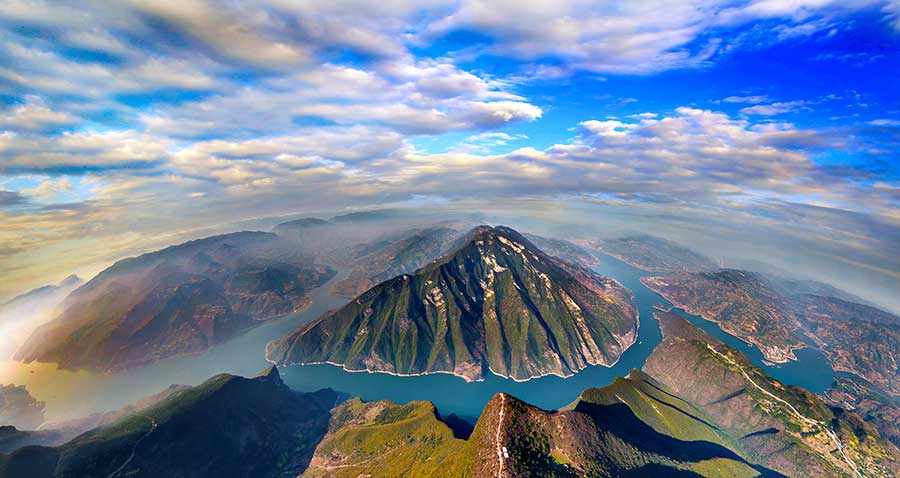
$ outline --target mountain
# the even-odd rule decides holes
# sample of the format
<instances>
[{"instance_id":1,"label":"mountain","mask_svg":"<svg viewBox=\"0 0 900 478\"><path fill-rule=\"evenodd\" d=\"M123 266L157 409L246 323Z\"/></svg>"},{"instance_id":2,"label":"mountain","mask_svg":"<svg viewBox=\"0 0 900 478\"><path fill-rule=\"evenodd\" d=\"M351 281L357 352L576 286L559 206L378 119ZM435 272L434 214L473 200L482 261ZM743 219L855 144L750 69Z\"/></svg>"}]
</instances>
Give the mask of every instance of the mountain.
<instances>
[{"instance_id":1,"label":"mountain","mask_svg":"<svg viewBox=\"0 0 900 478\"><path fill-rule=\"evenodd\" d=\"M855 414L830 407L817 396L802 389L782 384L751 363L744 355L705 333L674 313L655 312L663 333L663 341L649 356L642 369L680 398L693 404L717 430L731 439L735 450L750 461L788 476L845 477L891 477L900 473L900 451L881 437L875 429Z\"/></svg>"},{"instance_id":2,"label":"mountain","mask_svg":"<svg viewBox=\"0 0 900 478\"><path fill-rule=\"evenodd\" d=\"M49 301L51 307L56 305L60 301L70 292L82 284L84 282L76 275L70 275L55 285L47 285L33 289L14 298L0 305L0 322L4 322L12 320L18 320L16 316L20 313L32 313L34 308L39 306L45 307Z\"/></svg>"},{"instance_id":3,"label":"mountain","mask_svg":"<svg viewBox=\"0 0 900 478\"><path fill-rule=\"evenodd\" d=\"M791 303L795 315L799 321L802 333L816 344L816 345L829 360L836 371L848 372L859 376L895 396L900 397L900 322L900 318L870 306L849 302L841 299L807 294L791 295Z\"/></svg>"},{"instance_id":4,"label":"mountain","mask_svg":"<svg viewBox=\"0 0 900 478\"><path fill-rule=\"evenodd\" d=\"M219 375L198 386L175 391L157 403L56 447L30 446L0 456L0 478L143 476L236 476L330 478L452 478L653 477L756 478L787 477L846 478L890 478L900 473L900 451L854 413L830 407L812 393L777 382L738 353L675 314L656 312L664 336L641 370L634 370L605 387L586 389L572 404L557 411L543 410L503 393L497 394L487 403L473 430L458 426L458 421L441 415L432 403L347 400L332 390L303 394L289 390L273 367L254 379ZM6 432L0 428L0 445Z\"/></svg>"},{"instance_id":5,"label":"mountain","mask_svg":"<svg viewBox=\"0 0 900 478\"><path fill-rule=\"evenodd\" d=\"M789 304L762 275L746 271L723 269L714 272L694 273L678 273L660 277L642 277L642 283L688 313L701 316L705 319L717 323L724 331L758 347L769 362L781 363L796 359L793 351L804 347L803 343L794 333L798 326L797 322L791 314Z\"/></svg>"},{"instance_id":6,"label":"mountain","mask_svg":"<svg viewBox=\"0 0 900 478\"><path fill-rule=\"evenodd\" d=\"M57 430L20 430L12 425L0 425L0 454L8 454L21 448L38 445L43 446L54 446L65 442L72 438Z\"/></svg>"},{"instance_id":7,"label":"mountain","mask_svg":"<svg viewBox=\"0 0 900 478\"><path fill-rule=\"evenodd\" d=\"M803 294L807 294L840 299L845 301L875 307L871 303L855 295L837 288L828 284L812 280L796 279L786 278L782 276L775 276L768 274L762 274L780 294L787 296Z\"/></svg>"},{"instance_id":8,"label":"mountain","mask_svg":"<svg viewBox=\"0 0 900 478\"><path fill-rule=\"evenodd\" d=\"M525 233L524 236L544 252L552 256L589 268L600 264L599 258L589 250L572 242L555 238L551 238Z\"/></svg>"},{"instance_id":9,"label":"mountain","mask_svg":"<svg viewBox=\"0 0 900 478\"><path fill-rule=\"evenodd\" d=\"M36 327L52 319L58 306L68 294L83 283L81 279L75 275L71 275L55 285L49 285L37 288L16 297L5 303L0 305L0 334L5 340L0 341L0 360L5 360L12 356L20 345Z\"/></svg>"},{"instance_id":10,"label":"mountain","mask_svg":"<svg viewBox=\"0 0 900 478\"><path fill-rule=\"evenodd\" d=\"M880 390L867 381L850 374L836 374L834 382L823 395L828 403L855 412L877 429L880 435L900 447L900 397L894 397Z\"/></svg>"},{"instance_id":11,"label":"mountain","mask_svg":"<svg viewBox=\"0 0 900 478\"><path fill-rule=\"evenodd\" d=\"M662 272L667 273L687 271L692 272L714 270L718 267L709 259L677 243L653 236L641 234L612 239L587 241L587 245L637 268L651 272Z\"/></svg>"},{"instance_id":12,"label":"mountain","mask_svg":"<svg viewBox=\"0 0 900 478\"><path fill-rule=\"evenodd\" d=\"M683 273L641 279L644 284L688 312L718 323L723 330L759 347L767 359L774 362L782 362L794 358L792 351L805 346L805 340L814 343L829 360L835 370L856 374L893 395L900 395L900 342L900 317L870 306L847 301L840 298L806 293L810 288L781 289L759 273L725 269L715 272L701 273Z\"/></svg>"},{"instance_id":13,"label":"mountain","mask_svg":"<svg viewBox=\"0 0 900 478\"><path fill-rule=\"evenodd\" d=\"M669 395L665 389L640 371L634 371L626 378L621 378L608 387L586 390L578 400L563 411L545 411L505 394L498 394L488 403L470 436L462 437L454 433L429 402L416 402L400 405L385 401L365 403L356 399L345 402L333 411L329 432L317 447L309 468L302 476L310 478L469 477L569 477L584 476L611 477L644 476L739 477L779 476L747 462L723 444L728 440L696 416L699 412L687 404Z\"/></svg>"},{"instance_id":14,"label":"mountain","mask_svg":"<svg viewBox=\"0 0 900 478\"><path fill-rule=\"evenodd\" d=\"M94 413L86 417L59 422L43 422L39 427L33 426L18 430L15 426L0 426L0 453L9 453L22 447L35 445L54 446L62 444L92 429L112 423L150 407L176 393L184 390L190 387L180 385L172 385L161 392L142 399L135 403L126 406L114 411Z\"/></svg>"},{"instance_id":15,"label":"mountain","mask_svg":"<svg viewBox=\"0 0 900 478\"><path fill-rule=\"evenodd\" d=\"M347 278L336 284L332 290L336 294L351 297L355 297L376 285L399 275L412 273L442 255L461 235L458 231L445 227L429 227L408 230L368 243L353 247L347 260L352 268Z\"/></svg>"},{"instance_id":16,"label":"mountain","mask_svg":"<svg viewBox=\"0 0 900 478\"><path fill-rule=\"evenodd\" d=\"M311 264L309 258L297 252L292 243L273 234L260 232L240 232L197 240L139 256L119 261L70 294L62 304L63 310L55 319L39 327L16 353L16 360L54 362L63 368L115 372L169 357L203 351L265 321L299 310L309 303L306 292L330 279L335 272L326 267Z\"/></svg>"},{"instance_id":17,"label":"mountain","mask_svg":"<svg viewBox=\"0 0 900 478\"><path fill-rule=\"evenodd\" d=\"M827 407L817 397L802 390L777 383L740 354L673 314L660 317L666 339L652 354L645 371L634 370L609 386L585 390L575 402L559 411L545 411L505 394L498 394L487 404L473 432L467 438L455 435L429 402L417 402L401 405L385 401L366 403L353 399L334 409L328 433L317 448L304 477L530 477L635 477L639 476L746 477L808 476L825 477L891 477L900 471L897 450L854 414Z\"/></svg>"},{"instance_id":18,"label":"mountain","mask_svg":"<svg viewBox=\"0 0 900 478\"><path fill-rule=\"evenodd\" d=\"M452 252L410 275L401 275L374 287L340 309L330 312L267 346L267 359L280 364L335 363L349 370L364 370L406 375L430 373L451 373L469 380L482 380L486 371L520 381L549 374L568 376L590 365L612 365L636 339L638 314L630 299L630 292L612 279L605 278L579 266L548 256L511 228L482 226L472 231Z\"/></svg>"},{"instance_id":19,"label":"mountain","mask_svg":"<svg viewBox=\"0 0 900 478\"><path fill-rule=\"evenodd\" d=\"M260 477L295 476L306 468L314 448L327 431L330 409L338 400L338 394L330 390L304 394L291 391L282 381L274 367L258 377L250 379L225 374L214 377L196 387L181 391L136 414L86 433L58 447L24 447L8 455L0 455L0 478L99 477L116 476L147 477L202 477L215 476L232 477L253 476Z\"/></svg>"}]
</instances>

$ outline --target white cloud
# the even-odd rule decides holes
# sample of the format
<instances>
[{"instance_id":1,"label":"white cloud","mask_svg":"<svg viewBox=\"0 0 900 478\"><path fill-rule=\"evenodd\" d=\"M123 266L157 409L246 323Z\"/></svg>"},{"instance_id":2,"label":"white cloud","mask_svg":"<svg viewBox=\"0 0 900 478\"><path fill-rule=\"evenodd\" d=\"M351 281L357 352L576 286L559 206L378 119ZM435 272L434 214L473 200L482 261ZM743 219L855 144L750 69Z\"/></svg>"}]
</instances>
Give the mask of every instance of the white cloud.
<instances>
[{"instance_id":1,"label":"white cloud","mask_svg":"<svg viewBox=\"0 0 900 478\"><path fill-rule=\"evenodd\" d=\"M12 107L4 111L0 111L0 130L38 130L75 124L79 120L66 112L55 111L47 107L39 97L27 96L24 103Z\"/></svg>"},{"instance_id":2,"label":"white cloud","mask_svg":"<svg viewBox=\"0 0 900 478\"><path fill-rule=\"evenodd\" d=\"M752 96L730 96L723 99L720 101L727 103L743 103L756 104L765 102L769 100L768 96L764 95L754 95Z\"/></svg>"},{"instance_id":3,"label":"white cloud","mask_svg":"<svg viewBox=\"0 0 900 478\"><path fill-rule=\"evenodd\" d=\"M788 102L776 102L768 104L751 106L740 109L740 113L748 115L757 115L770 116L794 112L806 108L807 102L803 101L790 101Z\"/></svg>"}]
</instances>

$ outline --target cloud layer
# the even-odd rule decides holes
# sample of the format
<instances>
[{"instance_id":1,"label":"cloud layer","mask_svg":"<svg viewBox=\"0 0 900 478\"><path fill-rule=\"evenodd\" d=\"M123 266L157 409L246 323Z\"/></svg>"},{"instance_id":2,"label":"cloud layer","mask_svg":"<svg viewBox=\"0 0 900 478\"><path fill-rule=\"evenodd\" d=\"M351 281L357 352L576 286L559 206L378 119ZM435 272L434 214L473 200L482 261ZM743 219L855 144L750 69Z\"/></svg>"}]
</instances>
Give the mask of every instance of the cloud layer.
<instances>
[{"instance_id":1,"label":"cloud layer","mask_svg":"<svg viewBox=\"0 0 900 478\"><path fill-rule=\"evenodd\" d=\"M538 1L492 2L430 0L213 2L200 1L56 2L13 0L0 5L0 167L0 269L9 280L0 289L0 298L80 268L95 268L115 258L249 217L422 200L433 202L526 198L633 207L688 216L700 214L780 227L790 223L805 240L851 244L861 262L900 267L884 254L884 237L895 237L900 221L896 158L900 136L897 109L881 108L876 116L864 117L870 94L838 84L832 97L792 98L768 90L730 91L703 102L690 91L673 92L671 104L643 103L633 96L596 91L605 80L645 82L665 73L712 70L739 53L800 41L823 42L865 20L894 35L899 28L896 2L861 1L635 2ZM877 65L884 53L818 51L815 63ZM821 111L841 103L833 123L796 124L795 115ZM613 114L586 106L564 110L560 89L593 106L603 102L623 109Z\"/></svg>"}]
</instances>

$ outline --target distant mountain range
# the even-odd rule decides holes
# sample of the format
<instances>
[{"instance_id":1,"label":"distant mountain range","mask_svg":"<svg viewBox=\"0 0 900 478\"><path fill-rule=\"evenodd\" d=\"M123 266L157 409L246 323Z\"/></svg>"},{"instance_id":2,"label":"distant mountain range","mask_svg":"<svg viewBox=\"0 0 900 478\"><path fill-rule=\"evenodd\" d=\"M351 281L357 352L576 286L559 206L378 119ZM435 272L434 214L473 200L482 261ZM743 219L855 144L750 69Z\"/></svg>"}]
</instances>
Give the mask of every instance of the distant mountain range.
<instances>
[{"instance_id":1,"label":"distant mountain range","mask_svg":"<svg viewBox=\"0 0 900 478\"><path fill-rule=\"evenodd\" d=\"M889 478L900 474L900 451L853 413L829 407L813 394L775 381L738 352L717 341L675 314L658 312L664 340L650 355L643 371L635 370L606 387L585 390L572 404L559 411L544 411L504 393L491 398L472 430L453 417L444 417L428 402L393 403L346 400L330 389L304 395L290 390L281 381L274 366L253 380L221 374L194 388L177 391L156 404L55 447L23 447L0 457L0 478L33 478L105 476L157 477L253 476L266 477L352 478L611 477L744 477Z\"/></svg>"},{"instance_id":2,"label":"distant mountain range","mask_svg":"<svg viewBox=\"0 0 900 478\"><path fill-rule=\"evenodd\" d=\"M303 218L279 224L273 228L273 233L293 241L297 250L314 258L317 262L347 271L346 276L331 289L333 293L350 298L354 297L374 286L398 275L411 273L447 252L450 245L461 236L466 224L456 221L438 221L423 225L411 222L410 218L391 210L368 213L354 213L329 219Z\"/></svg>"},{"instance_id":3,"label":"distant mountain range","mask_svg":"<svg viewBox=\"0 0 900 478\"><path fill-rule=\"evenodd\" d=\"M274 363L285 364L329 362L350 369L409 375L429 373L452 373L468 380L482 380L486 371L521 381L548 374L568 376L590 365L612 365L636 339L638 315L630 300L630 292L615 281L568 262L547 255L513 229L482 226L472 231L448 254L410 275L401 275L369 289L347 305L268 345L267 356Z\"/></svg>"},{"instance_id":4,"label":"distant mountain range","mask_svg":"<svg viewBox=\"0 0 900 478\"><path fill-rule=\"evenodd\" d=\"M291 242L270 233L256 232L241 232L197 240L139 256L119 261L70 294L65 300L60 315L37 329L15 355L17 360L26 361L56 362L61 368L114 372L168 357L202 351L266 320L300 310L308 303L306 292L333 277L334 271L324 266L312 264L308 257L296 251Z\"/></svg>"},{"instance_id":5,"label":"distant mountain range","mask_svg":"<svg viewBox=\"0 0 900 478\"><path fill-rule=\"evenodd\" d=\"M55 285L50 285L39 287L18 296L0 305L0 335L5 339L0 341L0 360L5 360L12 356L31 331L36 327L52 319L58 307L65 297L84 282L76 275L71 275Z\"/></svg>"},{"instance_id":6,"label":"distant mountain range","mask_svg":"<svg viewBox=\"0 0 900 478\"><path fill-rule=\"evenodd\" d=\"M821 287L787 287L760 274L744 271L725 269L714 272L700 273L682 273L643 279L646 285L688 312L718 323L725 331L759 347L768 361L781 362L794 358L792 351L806 346L804 339L813 342L830 361L835 370L854 373L893 395L900 395L900 318L884 311L838 298L806 293L810 290L827 293L829 289Z\"/></svg>"},{"instance_id":7,"label":"distant mountain range","mask_svg":"<svg viewBox=\"0 0 900 478\"><path fill-rule=\"evenodd\" d=\"M410 274L443 254L463 234L454 229L439 226L406 230L398 234L392 234L370 243L361 244L350 249L346 260L351 269L347 278L336 284L332 291L337 294L349 297L355 297L378 284L403 274Z\"/></svg>"},{"instance_id":8,"label":"distant mountain range","mask_svg":"<svg viewBox=\"0 0 900 478\"><path fill-rule=\"evenodd\" d=\"M586 247L594 249L616 258L636 268L651 272L662 272L666 273L687 271L692 272L714 270L718 268L716 264L706 257L690 249L672 241L649 235L640 234L610 239L582 241L578 242Z\"/></svg>"},{"instance_id":9,"label":"distant mountain range","mask_svg":"<svg viewBox=\"0 0 900 478\"><path fill-rule=\"evenodd\" d=\"M36 306L43 305L44 302L57 302L61 300L70 292L82 284L83 282L77 275L70 275L55 285L48 285L36 288L17 296L10 300L0 305L0 321L4 322L17 320L18 313L24 313L29 312Z\"/></svg>"}]
</instances>

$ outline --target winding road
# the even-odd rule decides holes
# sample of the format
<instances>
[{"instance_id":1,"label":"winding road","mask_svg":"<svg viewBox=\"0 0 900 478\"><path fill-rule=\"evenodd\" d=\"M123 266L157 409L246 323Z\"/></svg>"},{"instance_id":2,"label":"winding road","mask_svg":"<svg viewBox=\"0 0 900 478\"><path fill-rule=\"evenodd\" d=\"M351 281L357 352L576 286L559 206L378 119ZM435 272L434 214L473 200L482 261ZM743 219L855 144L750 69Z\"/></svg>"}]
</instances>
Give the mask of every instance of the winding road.
<instances>
[{"instance_id":1,"label":"winding road","mask_svg":"<svg viewBox=\"0 0 900 478\"><path fill-rule=\"evenodd\" d=\"M495 440L496 444L496 449L499 461L498 478L503 478L504 467L505 463L505 455L500 439L502 429L505 407L505 394L500 394L501 404Z\"/></svg>"},{"instance_id":2,"label":"winding road","mask_svg":"<svg viewBox=\"0 0 900 478\"><path fill-rule=\"evenodd\" d=\"M146 416L151 422L151 427L149 431L143 435L136 441L131 453L128 459L120 466L107 477L109 478L113 478L124 470L131 462L135 456L138 447L142 441L155 431L158 424L156 420L152 417Z\"/></svg>"},{"instance_id":3,"label":"winding road","mask_svg":"<svg viewBox=\"0 0 900 478\"><path fill-rule=\"evenodd\" d=\"M715 349L712 345L707 344L708 349L731 364L738 368L744 378L756 388L767 396L783 404L797 417L802 421L806 423L820 428L832 441L839 451L843 460L851 469L858 478L865 478L853 461L846 455L843 443L839 439L834 431L823 422L807 417L800 413L793 405L758 385L744 370L739 364L729 357Z\"/></svg>"}]
</instances>

